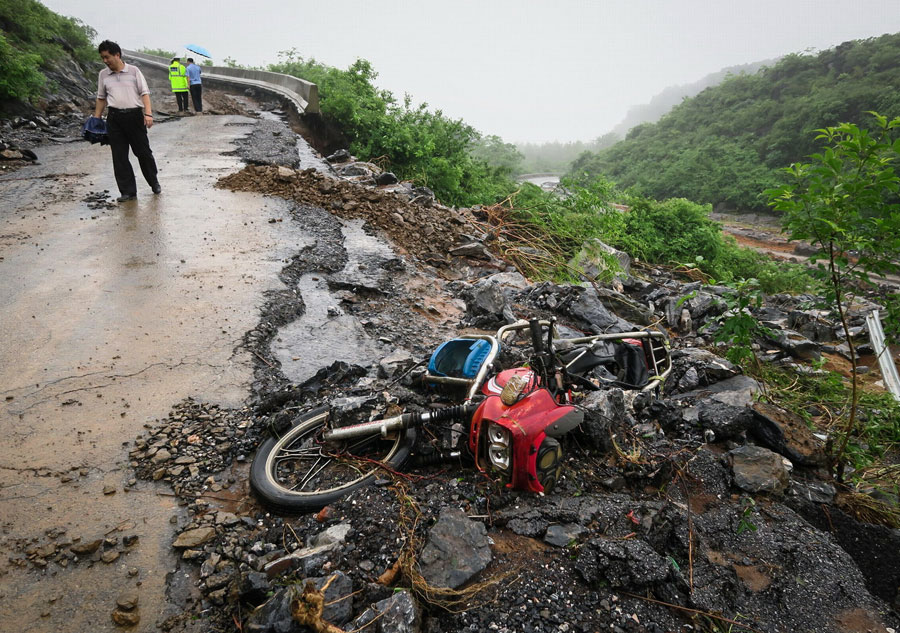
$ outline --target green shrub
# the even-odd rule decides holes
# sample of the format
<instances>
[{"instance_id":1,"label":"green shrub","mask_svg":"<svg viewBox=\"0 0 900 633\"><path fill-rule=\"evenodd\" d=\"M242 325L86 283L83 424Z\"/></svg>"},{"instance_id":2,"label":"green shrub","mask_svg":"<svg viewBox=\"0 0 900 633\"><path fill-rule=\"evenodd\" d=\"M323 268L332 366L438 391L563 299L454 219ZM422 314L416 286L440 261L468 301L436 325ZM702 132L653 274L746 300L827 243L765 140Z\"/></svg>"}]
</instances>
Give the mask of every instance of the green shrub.
<instances>
[{"instance_id":1,"label":"green shrub","mask_svg":"<svg viewBox=\"0 0 900 633\"><path fill-rule=\"evenodd\" d=\"M760 193L777 185L779 167L804 159L820 148L812 131L842 122L861 123L867 110L877 110L889 118L900 116L900 93L895 89L900 79L900 32L869 39L852 41L815 54L792 54L754 74L738 74L683 101L656 122L633 127L621 143L579 156L570 168L572 173L604 174L622 186L656 199L680 197L734 210L767 210L767 198Z\"/></svg>"},{"instance_id":2,"label":"green shrub","mask_svg":"<svg viewBox=\"0 0 900 633\"><path fill-rule=\"evenodd\" d=\"M295 50L281 52L281 61L268 67L270 71L293 75L318 84L321 114L346 136L349 151L365 160L376 161L400 177L430 188L443 203L461 206L496 202L510 193L515 187L511 177L512 166L501 164L491 166L485 159L474 156L473 149L484 147L479 133L461 120L448 118L440 111L429 111L427 104L413 105L408 97L399 103L390 92L378 89L374 84L377 74L369 61L359 59L344 70L329 67L314 60L303 60Z\"/></svg>"},{"instance_id":3,"label":"green shrub","mask_svg":"<svg viewBox=\"0 0 900 633\"><path fill-rule=\"evenodd\" d=\"M73 18L64 17L53 12L35 0L0 0L0 29L9 42L16 48L26 53L39 55L41 68L48 69L68 52L81 64L96 63L97 55L92 43L96 33L92 28Z\"/></svg>"},{"instance_id":4,"label":"green shrub","mask_svg":"<svg viewBox=\"0 0 900 633\"><path fill-rule=\"evenodd\" d=\"M91 43L97 32L75 19L63 17L51 11L35 0L0 0L0 97L24 100L31 100L38 96L46 85L46 79L42 71L53 69L55 64L67 54L86 67L97 62L97 55Z\"/></svg>"},{"instance_id":5,"label":"green shrub","mask_svg":"<svg viewBox=\"0 0 900 633\"><path fill-rule=\"evenodd\" d=\"M139 49L138 48L139 52L144 53L149 55L153 55L165 58L169 60L176 57L176 52L158 48L150 48L144 47Z\"/></svg>"},{"instance_id":6,"label":"green shrub","mask_svg":"<svg viewBox=\"0 0 900 633\"><path fill-rule=\"evenodd\" d=\"M716 261L724 247L724 240L719 225L708 218L710 210L709 205L700 205L685 199L671 199L661 202L645 198L634 199L625 217L625 229L618 246L633 256L651 263L680 263L694 260L700 255L707 264L700 268L708 267L710 262ZM712 274L707 268L704 272Z\"/></svg>"},{"instance_id":7,"label":"green shrub","mask_svg":"<svg viewBox=\"0 0 900 633\"><path fill-rule=\"evenodd\" d=\"M0 98L5 99L9 98L27 101L39 95L46 80L43 74L39 71L40 57L35 54L24 53L11 46L4 36L0 33L0 78Z\"/></svg>"}]
</instances>

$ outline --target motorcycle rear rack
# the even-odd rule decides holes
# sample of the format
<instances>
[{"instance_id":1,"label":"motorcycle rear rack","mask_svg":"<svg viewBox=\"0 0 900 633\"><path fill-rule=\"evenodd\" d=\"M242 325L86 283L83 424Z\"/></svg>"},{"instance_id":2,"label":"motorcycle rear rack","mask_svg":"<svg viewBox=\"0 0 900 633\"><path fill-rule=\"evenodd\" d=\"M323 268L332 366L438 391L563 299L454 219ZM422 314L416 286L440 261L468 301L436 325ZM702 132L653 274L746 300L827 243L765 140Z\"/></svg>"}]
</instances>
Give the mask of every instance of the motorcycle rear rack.
<instances>
[{"instance_id":1,"label":"motorcycle rear rack","mask_svg":"<svg viewBox=\"0 0 900 633\"><path fill-rule=\"evenodd\" d=\"M635 339L641 342L651 379L640 391L650 391L661 385L671 372L672 368L666 336L661 332L657 331L644 330L627 332L604 334L575 338L554 340L554 344L560 347L590 343L601 340L620 341L627 339ZM575 363L579 359L577 357L568 363L567 367Z\"/></svg>"},{"instance_id":2,"label":"motorcycle rear rack","mask_svg":"<svg viewBox=\"0 0 900 633\"><path fill-rule=\"evenodd\" d=\"M553 343L556 348L562 348L591 343L602 340L619 341L626 339L635 339L641 341L651 379L640 391L650 391L659 386L671 372L672 367L665 335L658 331L643 330L618 333L611 333L564 339L553 338ZM436 375L426 370L425 381L431 384L467 388L467 394L463 403L471 402L481 388L495 360L506 337L513 332L529 328L531 324L526 320L519 320L513 323L503 326L498 330L496 336L472 334L464 335L465 339L490 341L491 348L473 379ZM538 321L542 327L554 327L549 320ZM567 365L572 365L577 358Z\"/></svg>"}]
</instances>

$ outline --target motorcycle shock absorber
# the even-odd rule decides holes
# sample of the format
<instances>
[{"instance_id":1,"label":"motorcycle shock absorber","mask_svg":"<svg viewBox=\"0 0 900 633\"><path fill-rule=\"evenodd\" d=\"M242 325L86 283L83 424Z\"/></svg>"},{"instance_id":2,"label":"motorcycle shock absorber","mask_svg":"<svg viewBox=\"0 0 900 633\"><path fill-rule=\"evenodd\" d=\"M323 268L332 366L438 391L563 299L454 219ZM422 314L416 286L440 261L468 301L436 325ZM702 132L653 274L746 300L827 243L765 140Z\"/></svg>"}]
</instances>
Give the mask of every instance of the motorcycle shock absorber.
<instances>
[{"instance_id":1,"label":"motorcycle shock absorber","mask_svg":"<svg viewBox=\"0 0 900 633\"><path fill-rule=\"evenodd\" d=\"M440 465L452 461L458 461L462 456L462 452L458 450L436 450L426 454L419 453L413 456L412 460L413 466L422 467Z\"/></svg>"}]
</instances>

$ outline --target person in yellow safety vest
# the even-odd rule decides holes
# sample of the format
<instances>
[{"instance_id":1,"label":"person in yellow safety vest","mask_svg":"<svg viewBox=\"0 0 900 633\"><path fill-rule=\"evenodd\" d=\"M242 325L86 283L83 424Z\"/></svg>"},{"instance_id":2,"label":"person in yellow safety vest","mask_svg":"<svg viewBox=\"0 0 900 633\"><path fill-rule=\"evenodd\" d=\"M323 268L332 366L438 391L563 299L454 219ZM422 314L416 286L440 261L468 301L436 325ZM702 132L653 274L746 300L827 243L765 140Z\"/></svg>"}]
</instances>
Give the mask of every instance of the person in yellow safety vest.
<instances>
[{"instance_id":1,"label":"person in yellow safety vest","mask_svg":"<svg viewBox=\"0 0 900 633\"><path fill-rule=\"evenodd\" d=\"M175 57L170 61L169 72L169 77L172 90L176 98L179 112L188 112L188 93L189 91L188 80L185 67L181 64L179 58Z\"/></svg>"}]
</instances>

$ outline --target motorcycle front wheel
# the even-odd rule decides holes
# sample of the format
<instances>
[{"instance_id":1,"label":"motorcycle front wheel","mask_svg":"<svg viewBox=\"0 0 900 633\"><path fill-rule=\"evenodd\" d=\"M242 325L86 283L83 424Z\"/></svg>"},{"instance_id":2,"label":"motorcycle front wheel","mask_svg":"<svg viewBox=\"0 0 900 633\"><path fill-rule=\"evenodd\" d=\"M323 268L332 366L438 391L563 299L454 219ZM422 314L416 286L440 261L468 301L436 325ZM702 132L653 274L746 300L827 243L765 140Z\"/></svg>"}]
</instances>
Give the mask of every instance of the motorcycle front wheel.
<instances>
[{"instance_id":1,"label":"motorcycle front wheel","mask_svg":"<svg viewBox=\"0 0 900 633\"><path fill-rule=\"evenodd\" d=\"M378 434L337 442L324 443L320 437L329 420L330 408L324 407L309 412L296 418L290 428L278 437L270 437L261 444L251 465L250 482L252 490L265 505L277 511L289 513L299 513L317 510L372 482L382 464L394 469L400 466L407 458L415 438L415 429L402 430L387 437Z\"/></svg>"}]
</instances>

